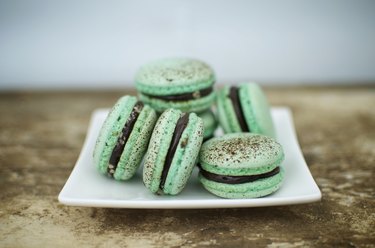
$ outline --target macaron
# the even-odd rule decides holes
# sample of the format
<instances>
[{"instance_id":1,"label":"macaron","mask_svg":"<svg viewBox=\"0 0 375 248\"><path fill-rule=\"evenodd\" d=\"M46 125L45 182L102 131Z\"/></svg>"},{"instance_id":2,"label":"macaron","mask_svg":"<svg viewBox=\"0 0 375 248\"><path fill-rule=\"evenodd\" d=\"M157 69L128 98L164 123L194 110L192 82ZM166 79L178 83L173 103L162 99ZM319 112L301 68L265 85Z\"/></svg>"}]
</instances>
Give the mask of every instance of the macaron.
<instances>
[{"instance_id":1,"label":"macaron","mask_svg":"<svg viewBox=\"0 0 375 248\"><path fill-rule=\"evenodd\" d=\"M145 186L152 192L158 194L175 195L181 192L185 186L189 178L196 163L203 138L203 121L194 113L184 113L179 110L173 109L169 109L162 113L157 122L153 131L145 158L143 170L143 181Z\"/></svg>"},{"instance_id":2,"label":"macaron","mask_svg":"<svg viewBox=\"0 0 375 248\"><path fill-rule=\"evenodd\" d=\"M152 132L154 126L157 120L156 112L149 106L138 100L133 96L122 96L113 107L105 120L99 133L93 153L94 163L100 172L109 176L117 180L129 180L136 172L146 151Z\"/></svg>"},{"instance_id":3,"label":"macaron","mask_svg":"<svg viewBox=\"0 0 375 248\"><path fill-rule=\"evenodd\" d=\"M215 92L212 87L215 81L215 76L213 71L210 66L203 62L198 60L185 58L167 58L148 63L140 68L136 74L135 83L141 100L153 107L156 111L161 112L169 108L173 108L178 109L184 112L201 112L209 108L215 102Z\"/></svg>"},{"instance_id":4,"label":"macaron","mask_svg":"<svg viewBox=\"0 0 375 248\"><path fill-rule=\"evenodd\" d=\"M274 138L276 135L273 121L271 115L269 105L265 95L259 85L252 83L243 83L238 86L225 86L218 92L217 101L218 116L219 122L225 133L246 132L256 133L266 135Z\"/></svg>"},{"instance_id":5,"label":"macaron","mask_svg":"<svg viewBox=\"0 0 375 248\"><path fill-rule=\"evenodd\" d=\"M198 116L203 120L204 126L204 141L205 141L213 137L214 135L214 133L218 125L218 123L214 114L211 109L206 111L198 114Z\"/></svg>"},{"instance_id":6,"label":"macaron","mask_svg":"<svg viewBox=\"0 0 375 248\"><path fill-rule=\"evenodd\" d=\"M278 190L282 183L284 176L284 170L280 165L284 158L283 147L272 138L267 136L257 134L245 133L233 133L211 139L203 144L199 156L199 165L200 169L199 176L199 180L206 189L213 194L223 198L253 198L266 196Z\"/></svg>"}]
</instances>

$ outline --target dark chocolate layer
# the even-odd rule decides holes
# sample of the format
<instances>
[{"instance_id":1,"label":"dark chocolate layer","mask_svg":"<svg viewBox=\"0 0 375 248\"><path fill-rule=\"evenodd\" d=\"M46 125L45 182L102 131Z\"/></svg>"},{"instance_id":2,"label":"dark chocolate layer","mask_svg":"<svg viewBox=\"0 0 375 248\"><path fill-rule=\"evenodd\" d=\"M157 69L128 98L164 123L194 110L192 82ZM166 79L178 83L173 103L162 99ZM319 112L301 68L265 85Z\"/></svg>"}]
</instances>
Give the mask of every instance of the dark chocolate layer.
<instances>
[{"instance_id":1,"label":"dark chocolate layer","mask_svg":"<svg viewBox=\"0 0 375 248\"><path fill-rule=\"evenodd\" d=\"M257 175L237 176L230 176L220 175L203 170L199 164L199 166L201 175L205 177L206 179L217 182L221 183L232 184L238 184L252 182L261 179L267 178L275 175L279 173L280 171L280 167L276 167L276 168L269 172Z\"/></svg>"},{"instance_id":2,"label":"dark chocolate layer","mask_svg":"<svg viewBox=\"0 0 375 248\"><path fill-rule=\"evenodd\" d=\"M121 154L122 154L127 141L131 133L140 113L144 106L142 102L138 101L133 108L131 113L126 122L119 136L115 146L113 150L109 160L109 164L107 169L107 173L111 176L114 174L121 156Z\"/></svg>"},{"instance_id":3,"label":"dark chocolate layer","mask_svg":"<svg viewBox=\"0 0 375 248\"><path fill-rule=\"evenodd\" d=\"M208 88L203 89L193 92L186 93L173 95L160 96L142 93L143 94L149 97L150 97L167 101L186 101L196 99L200 99L198 98L204 97L208 95L213 91L213 87L211 86Z\"/></svg>"},{"instance_id":4,"label":"dark chocolate layer","mask_svg":"<svg viewBox=\"0 0 375 248\"><path fill-rule=\"evenodd\" d=\"M231 99L235 113L236 115L242 131L245 132L250 132L250 130L245 120L242 108L240 101L238 92L239 88L237 87L232 86L231 88L230 86L229 98Z\"/></svg>"},{"instance_id":5,"label":"dark chocolate layer","mask_svg":"<svg viewBox=\"0 0 375 248\"><path fill-rule=\"evenodd\" d=\"M212 135L209 136L204 138L203 141L203 143L210 139L214 137L213 133Z\"/></svg>"},{"instance_id":6,"label":"dark chocolate layer","mask_svg":"<svg viewBox=\"0 0 375 248\"><path fill-rule=\"evenodd\" d=\"M187 127L189 118L189 114L188 113L184 113L178 120L172 137L171 143L168 150L161 177L161 180L159 188L163 190L164 186L172 161L182 134L186 127Z\"/></svg>"}]
</instances>

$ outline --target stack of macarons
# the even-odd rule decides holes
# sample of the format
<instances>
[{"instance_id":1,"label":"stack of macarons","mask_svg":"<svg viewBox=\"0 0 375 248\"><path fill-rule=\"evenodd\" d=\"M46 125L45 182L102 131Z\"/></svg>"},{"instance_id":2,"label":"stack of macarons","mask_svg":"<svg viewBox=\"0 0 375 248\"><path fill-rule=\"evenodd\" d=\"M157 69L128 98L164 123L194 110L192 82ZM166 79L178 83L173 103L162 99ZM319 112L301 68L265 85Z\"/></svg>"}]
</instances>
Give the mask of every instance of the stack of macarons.
<instances>
[{"instance_id":1,"label":"stack of macarons","mask_svg":"<svg viewBox=\"0 0 375 248\"><path fill-rule=\"evenodd\" d=\"M275 139L276 135L267 100L261 88L256 83L243 83L238 86L226 86L218 90L214 90L215 75L211 67L199 60L179 58L157 60L141 67L136 74L135 83L139 98L132 96L122 96L110 111L99 133L93 155L95 165L101 173L118 180L127 180L133 177L143 160L143 184L154 194L176 195L180 193L186 185L197 163L200 171L199 178L204 188L213 194L225 198L248 198L261 197L275 192L280 186L283 180L284 171L280 165L284 157L282 147ZM219 137L214 137L215 131L219 124L222 128L225 134Z\"/></svg>"}]
</instances>

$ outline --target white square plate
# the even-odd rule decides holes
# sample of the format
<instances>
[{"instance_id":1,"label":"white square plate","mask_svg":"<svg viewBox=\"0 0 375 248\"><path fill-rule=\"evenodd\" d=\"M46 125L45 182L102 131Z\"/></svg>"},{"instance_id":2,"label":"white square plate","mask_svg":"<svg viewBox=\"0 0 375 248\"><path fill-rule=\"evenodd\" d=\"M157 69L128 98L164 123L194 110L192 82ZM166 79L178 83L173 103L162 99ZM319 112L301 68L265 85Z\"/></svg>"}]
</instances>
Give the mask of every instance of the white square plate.
<instances>
[{"instance_id":1,"label":"white square plate","mask_svg":"<svg viewBox=\"0 0 375 248\"><path fill-rule=\"evenodd\" d=\"M290 110L284 107L272 108L272 114L278 136L278 140L283 146L285 154L285 159L282 165L285 170L285 179L283 185L277 192L265 197L253 199L223 199L211 194L202 187L197 179L198 170L195 169L185 189L178 196L162 196L154 195L145 188L142 181L142 174L141 167L135 177L130 180L125 182L116 181L103 175L98 172L93 164L92 154L96 139L101 126L108 113L108 109L98 109L93 113L85 142L77 162L71 174L61 192L58 198L60 202L67 205L78 206L124 208L164 208L168 209L177 208L218 208L251 207L297 204L317 201L321 199L321 193L312 176L304 159L297 140Z\"/></svg>"}]
</instances>

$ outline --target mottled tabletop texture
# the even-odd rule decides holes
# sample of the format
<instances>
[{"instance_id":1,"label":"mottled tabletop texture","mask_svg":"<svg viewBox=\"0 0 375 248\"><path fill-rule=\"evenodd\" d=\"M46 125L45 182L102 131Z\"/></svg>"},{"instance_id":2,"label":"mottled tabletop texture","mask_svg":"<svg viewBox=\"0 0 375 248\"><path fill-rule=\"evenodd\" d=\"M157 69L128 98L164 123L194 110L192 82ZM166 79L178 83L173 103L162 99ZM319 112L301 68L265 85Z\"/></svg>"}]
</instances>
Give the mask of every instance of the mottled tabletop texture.
<instances>
[{"instance_id":1,"label":"mottled tabletop texture","mask_svg":"<svg viewBox=\"0 0 375 248\"><path fill-rule=\"evenodd\" d=\"M0 92L0 247L192 247L375 247L375 86L361 87L289 87L283 88L269 87L264 89L272 105L283 105L292 108L297 133L306 161L323 195L321 202L301 205L234 209L152 210L92 208L66 206L59 203L57 197L75 164L84 140L91 113L97 107L109 107L123 94L134 94L134 90L79 92Z\"/></svg>"}]
</instances>

